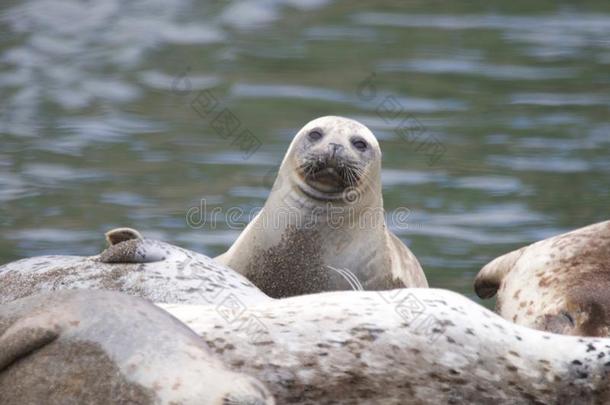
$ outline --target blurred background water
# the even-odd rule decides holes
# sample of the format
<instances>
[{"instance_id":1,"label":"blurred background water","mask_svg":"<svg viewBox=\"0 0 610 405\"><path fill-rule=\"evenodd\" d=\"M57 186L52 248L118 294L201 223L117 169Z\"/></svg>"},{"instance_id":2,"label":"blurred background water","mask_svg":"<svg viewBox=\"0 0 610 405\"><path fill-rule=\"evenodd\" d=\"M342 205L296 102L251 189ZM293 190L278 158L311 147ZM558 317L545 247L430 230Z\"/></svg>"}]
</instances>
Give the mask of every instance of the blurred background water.
<instances>
[{"instance_id":1,"label":"blurred background water","mask_svg":"<svg viewBox=\"0 0 610 405\"><path fill-rule=\"evenodd\" d=\"M309 120L320 115L346 115L367 124L382 142L385 209L409 208L409 226L394 229L421 260L431 285L473 295L471 284L478 269L490 259L525 244L610 217L610 3L602 0L577 2L525 1L500 2L272 0L203 1L199 0L21 0L4 0L0 9L0 262L44 254L96 254L104 245L102 233L115 226L132 226L151 236L211 255L223 252L240 233L222 220L196 228L186 225L186 212L205 198L207 209L241 207L246 212L263 204L279 163L294 133ZM215 96L262 145L248 157L237 144L219 135L210 121L192 108L191 100L206 91ZM400 107L400 116L421 124L422 135L442 146L443 155L433 161L416 143L406 140L380 112L380 104L389 97ZM376 97L363 97L359 90L372 77Z\"/></svg>"}]
</instances>

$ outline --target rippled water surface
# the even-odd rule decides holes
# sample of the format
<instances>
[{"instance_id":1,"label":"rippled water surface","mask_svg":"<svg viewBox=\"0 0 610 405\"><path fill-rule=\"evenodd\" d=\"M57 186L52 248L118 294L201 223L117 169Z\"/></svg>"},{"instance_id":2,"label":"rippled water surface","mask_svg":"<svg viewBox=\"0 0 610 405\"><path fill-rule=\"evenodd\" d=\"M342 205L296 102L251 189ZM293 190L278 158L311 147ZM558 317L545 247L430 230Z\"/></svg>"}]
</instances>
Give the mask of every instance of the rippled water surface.
<instances>
[{"instance_id":1,"label":"rippled water surface","mask_svg":"<svg viewBox=\"0 0 610 405\"><path fill-rule=\"evenodd\" d=\"M103 247L102 231L118 226L133 226L145 233L213 256L225 250L240 232L222 220L195 228L187 225L185 213L205 199L206 209L239 207L246 213L263 204L279 163L294 133L309 120L320 115L346 115L366 123L380 139L384 156L384 194L386 210L409 208L408 226L391 225L421 260L431 285L471 294L473 276L489 259L527 243L610 217L610 2L589 0L570 7L546 2L430 2L291 0L189 1L25 0L4 2L0 10L0 262L47 253L94 254ZM217 132L210 117L199 113L192 102L202 95L211 96L239 120L240 127L261 142L256 151Z\"/></svg>"}]
</instances>

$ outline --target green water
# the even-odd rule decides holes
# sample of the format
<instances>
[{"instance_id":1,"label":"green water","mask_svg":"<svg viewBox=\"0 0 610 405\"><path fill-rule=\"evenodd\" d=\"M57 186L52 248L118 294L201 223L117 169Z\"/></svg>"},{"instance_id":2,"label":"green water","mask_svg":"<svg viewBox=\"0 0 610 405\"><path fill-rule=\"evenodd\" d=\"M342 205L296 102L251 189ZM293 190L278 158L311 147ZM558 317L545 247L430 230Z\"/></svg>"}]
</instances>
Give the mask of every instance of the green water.
<instances>
[{"instance_id":1,"label":"green water","mask_svg":"<svg viewBox=\"0 0 610 405\"><path fill-rule=\"evenodd\" d=\"M490 259L524 244L610 217L610 5L607 1L561 2L323 1L131 1L28 0L0 5L0 262L42 254L94 254L103 247L102 232L116 226L132 226L151 236L211 255L224 251L239 234L239 228L222 220L196 227L188 226L185 213L205 199L206 209L239 207L245 214L264 203L275 171L294 133L310 119L323 115L346 115L367 124L380 140L383 154L385 210L410 209L409 224L395 230L421 260L431 285L473 295L471 284L478 269ZM227 108L260 145L256 150L219 133L209 116L197 113L191 102L202 94L216 98L219 108Z\"/></svg>"}]
</instances>

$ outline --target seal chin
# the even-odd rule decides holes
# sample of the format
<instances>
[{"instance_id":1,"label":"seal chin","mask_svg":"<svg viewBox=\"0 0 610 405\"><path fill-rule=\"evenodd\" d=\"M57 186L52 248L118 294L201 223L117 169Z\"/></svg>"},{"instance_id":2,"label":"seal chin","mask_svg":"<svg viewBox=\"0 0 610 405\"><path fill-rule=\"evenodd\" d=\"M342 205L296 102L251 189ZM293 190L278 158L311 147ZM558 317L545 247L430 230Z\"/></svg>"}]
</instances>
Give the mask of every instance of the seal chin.
<instances>
[{"instance_id":1,"label":"seal chin","mask_svg":"<svg viewBox=\"0 0 610 405\"><path fill-rule=\"evenodd\" d=\"M341 193L348 187L340 173L335 167L326 167L305 177L305 182L313 188L325 193Z\"/></svg>"},{"instance_id":2,"label":"seal chin","mask_svg":"<svg viewBox=\"0 0 610 405\"><path fill-rule=\"evenodd\" d=\"M311 183L305 180L306 181L299 181L297 184L297 188L306 196L314 200L326 202L334 202L343 201L344 199L346 189L341 188L331 191L327 189L322 189L318 187L316 183L311 184Z\"/></svg>"}]
</instances>

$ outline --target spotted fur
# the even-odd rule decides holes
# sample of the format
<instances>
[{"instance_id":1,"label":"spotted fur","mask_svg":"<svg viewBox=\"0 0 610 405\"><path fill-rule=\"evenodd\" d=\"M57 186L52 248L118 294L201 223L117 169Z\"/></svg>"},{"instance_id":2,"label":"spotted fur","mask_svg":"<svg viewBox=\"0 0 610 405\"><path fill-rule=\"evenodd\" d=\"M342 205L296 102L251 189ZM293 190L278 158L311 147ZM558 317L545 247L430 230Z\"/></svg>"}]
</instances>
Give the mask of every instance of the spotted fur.
<instances>
[{"instance_id":1,"label":"spotted fur","mask_svg":"<svg viewBox=\"0 0 610 405\"><path fill-rule=\"evenodd\" d=\"M487 264L479 273L475 281L475 290L480 297L488 298L498 294L496 309L501 316L516 323L543 330L572 335L597 336L610 336L610 220L582 228L535 243L504 255Z\"/></svg>"},{"instance_id":2,"label":"spotted fur","mask_svg":"<svg viewBox=\"0 0 610 405\"><path fill-rule=\"evenodd\" d=\"M71 288L98 282L90 276L82 280L76 276L100 268L103 275L128 266L143 266L144 274L156 275L143 280L161 280L143 290L126 288L124 279L107 287L135 294L154 296L166 285L165 300L157 304L195 331L224 364L236 371L252 376L263 382L280 403L321 404L434 404L438 403L551 404L605 403L609 402L610 339L572 337L537 331L513 324L460 295L445 290L403 289L385 291L331 292L272 300L249 283L234 283L242 277L222 265L209 266L210 259L170 245L144 239L141 251L160 250L168 263L117 264L100 262L98 258L46 258L33 270L28 270L34 259L9 264L0 270L0 282L11 282L2 276L9 268L13 276L23 273L20 282L3 290L14 295L28 285L27 277L40 273L45 274L45 282L36 281L28 291ZM203 272L205 277L220 271L224 277L206 278L213 287L192 292L187 289L175 290L174 279L181 277L175 268L185 257L194 258L193 263L207 263L205 268L194 268L185 282ZM124 305L123 312L131 314L133 306ZM134 274L139 267L126 267ZM91 320L98 315L92 310ZM132 255L129 247L124 255Z\"/></svg>"},{"instance_id":3,"label":"spotted fur","mask_svg":"<svg viewBox=\"0 0 610 405\"><path fill-rule=\"evenodd\" d=\"M229 288L241 302L248 304L269 298L244 277L204 255L162 242L153 240L136 238L122 241L112 245L99 255L89 257L71 256L43 256L24 259L0 266L0 304L41 292L71 288L100 289L118 291L145 298L155 302L166 303L207 304L213 303L227 295Z\"/></svg>"},{"instance_id":4,"label":"spotted fur","mask_svg":"<svg viewBox=\"0 0 610 405\"><path fill-rule=\"evenodd\" d=\"M610 402L610 339L582 338L545 333L513 324L462 296L445 290L429 289L402 289L387 291L332 292L288 298L252 305L228 319L222 308L166 304L160 305L197 332L222 359L236 370L255 376L268 386L279 403L312 404L444 404L601 404Z\"/></svg>"}]
</instances>

